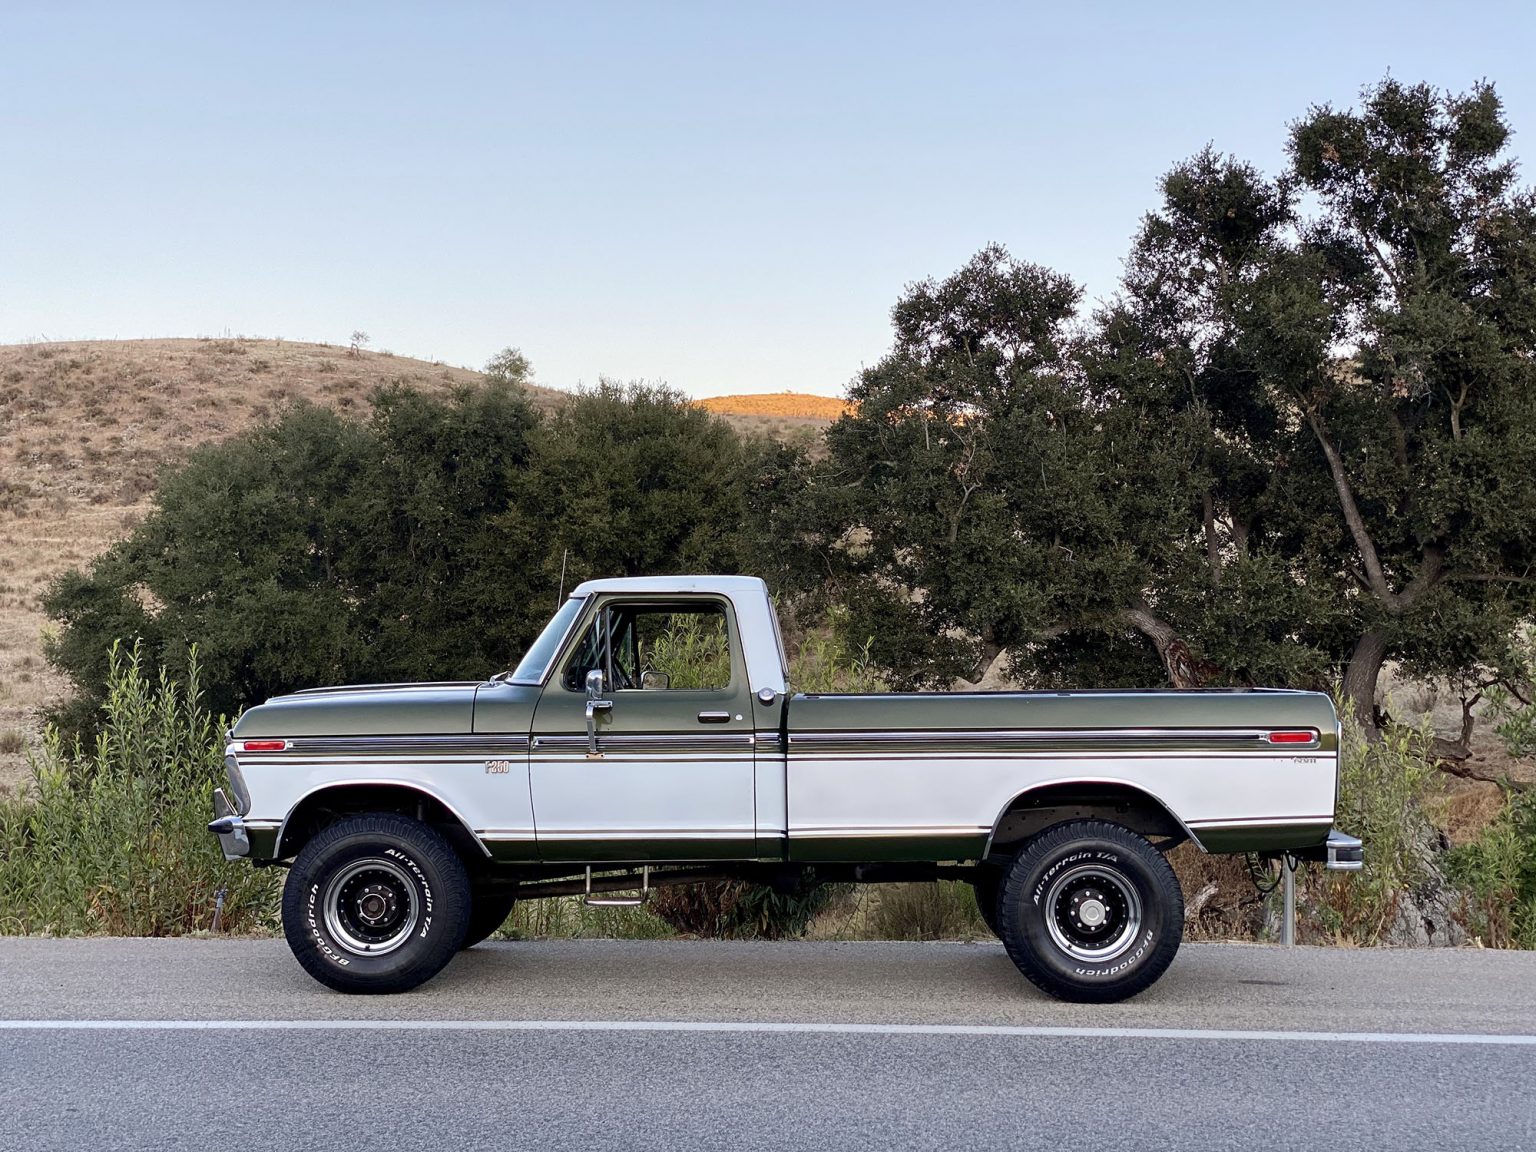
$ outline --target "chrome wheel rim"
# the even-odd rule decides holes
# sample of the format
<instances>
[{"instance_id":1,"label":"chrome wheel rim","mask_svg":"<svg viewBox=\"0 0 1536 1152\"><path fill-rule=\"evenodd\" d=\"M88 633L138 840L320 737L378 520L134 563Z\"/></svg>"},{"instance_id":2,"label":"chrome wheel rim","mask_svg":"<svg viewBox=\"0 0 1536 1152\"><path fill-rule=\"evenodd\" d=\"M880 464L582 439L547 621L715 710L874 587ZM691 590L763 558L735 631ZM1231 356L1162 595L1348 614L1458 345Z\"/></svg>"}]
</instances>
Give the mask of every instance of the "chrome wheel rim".
<instances>
[{"instance_id":1,"label":"chrome wheel rim","mask_svg":"<svg viewBox=\"0 0 1536 1152\"><path fill-rule=\"evenodd\" d=\"M323 901L325 925L333 940L344 950L360 956L380 956L399 948L411 935L419 922L420 910L415 884L405 871L394 862L381 858L367 858L350 863L327 883Z\"/></svg>"},{"instance_id":2,"label":"chrome wheel rim","mask_svg":"<svg viewBox=\"0 0 1536 1152\"><path fill-rule=\"evenodd\" d=\"M1043 903L1047 928L1053 942L1060 950L1077 959L1090 962L1104 962L1116 959L1129 949L1138 937L1142 922L1142 904L1134 884L1117 868L1094 862L1072 868L1053 881Z\"/></svg>"}]
</instances>

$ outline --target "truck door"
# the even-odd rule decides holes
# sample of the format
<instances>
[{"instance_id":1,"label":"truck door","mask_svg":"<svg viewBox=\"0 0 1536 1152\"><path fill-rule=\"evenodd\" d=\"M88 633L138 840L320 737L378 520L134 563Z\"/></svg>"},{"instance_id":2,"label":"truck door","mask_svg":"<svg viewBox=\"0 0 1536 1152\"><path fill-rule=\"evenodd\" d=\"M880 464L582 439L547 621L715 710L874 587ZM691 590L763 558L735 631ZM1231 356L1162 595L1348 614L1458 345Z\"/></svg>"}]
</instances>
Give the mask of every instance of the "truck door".
<instances>
[{"instance_id":1,"label":"truck door","mask_svg":"<svg viewBox=\"0 0 1536 1152\"><path fill-rule=\"evenodd\" d=\"M712 596L616 597L597 602L545 687L534 714L529 771L540 859L555 861L624 861L752 858L755 854L754 744L752 703L736 622L729 601Z\"/></svg>"}]
</instances>

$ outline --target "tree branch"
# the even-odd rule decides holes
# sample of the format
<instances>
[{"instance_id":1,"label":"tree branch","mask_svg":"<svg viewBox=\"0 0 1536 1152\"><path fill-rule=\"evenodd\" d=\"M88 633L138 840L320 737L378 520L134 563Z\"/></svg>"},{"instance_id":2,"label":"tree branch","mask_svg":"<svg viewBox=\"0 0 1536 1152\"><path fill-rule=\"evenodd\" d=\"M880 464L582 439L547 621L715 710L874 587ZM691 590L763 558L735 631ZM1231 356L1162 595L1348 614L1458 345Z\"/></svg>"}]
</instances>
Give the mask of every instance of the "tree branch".
<instances>
[{"instance_id":1,"label":"tree branch","mask_svg":"<svg viewBox=\"0 0 1536 1152\"><path fill-rule=\"evenodd\" d=\"M1172 686L1179 689L1199 687L1202 682L1200 671L1188 646L1181 640L1173 627L1156 616L1146 604L1139 604L1123 611L1123 618L1150 640L1158 652Z\"/></svg>"},{"instance_id":2,"label":"tree branch","mask_svg":"<svg viewBox=\"0 0 1536 1152\"><path fill-rule=\"evenodd\" d=\"M1411 607L1426 593L1442 580L1444 573L1444 551L1437 545L1425 545L1419 570L1399 594L1395 595L1389 605L1397 611L1405 610Z\"/></svg>"},{"instance_id":3,"label":"tree branch","mask_svg":"<svg viewBox=\"0 0 1536 1152\"><path fill-rule=\"evenodd\" d=\"M1354 496L1342 459L1314 405L1305 405L1303 411L1322 449L1334 482L1346 523L1356 544L1365 570L1363 583L1391 614L1397 615L1411 607L1444 578L1444 551L1439 545L1424 545L1419 569L1400 594L1393 592Z\"/></svg>"},{"instance_id":4,"label":"tree branch","mask_svg":"<svg viewBox=\"0 0 1536 1152\"><path fill-rule=\"evenodd\" d=\"M1206 549L1211 581L1214 586L1220 585L1221 568L1219 544L1217 533L1214 501L1210 488L1206 487L1202 494L1203 498L1203 515Z\"/></svg>"},{"instance_id":5,"label":"tree branch","mask_svg":"<svg viewBox=\"0 0 1536 1152\"><path fill-rule=\"evenodd\" d=\"M1326 429L1315 405L1303 405L1306 417L1322 449L1334 482L1346 523L1356 544L1364 565L1369 589L1381 601L1389 604L1393 597L1376 550L1355 500L1351 486L1341 458Z\"/></svg>"}]
</instances>

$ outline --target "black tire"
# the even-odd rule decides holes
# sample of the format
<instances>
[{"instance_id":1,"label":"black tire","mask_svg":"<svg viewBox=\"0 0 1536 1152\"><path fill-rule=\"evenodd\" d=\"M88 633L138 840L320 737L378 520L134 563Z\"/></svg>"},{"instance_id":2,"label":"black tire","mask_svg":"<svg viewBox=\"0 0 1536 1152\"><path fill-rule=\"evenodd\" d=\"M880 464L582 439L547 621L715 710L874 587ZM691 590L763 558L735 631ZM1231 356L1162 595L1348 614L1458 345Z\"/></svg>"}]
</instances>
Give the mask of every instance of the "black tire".
<instances>
[{"instance_id":1,"label":"black tire","mask_svg":"<svg viewBox=\"0 0 1536 1152\"><path fill-rule=\"evenodd\" d=\"M1144 838L1119 825L1089 819L1053 826L1027 842L1006 872L998 907L1002 938L1012 962L1040 989L1060 999L1078 1002L1116 1002L1135 996L1156 981L1173 961L1182 938L1183 900L1179 882L1164 857Z\"/></svg>"},{"instance_id":2,"label":"black tire","mask_svg":"<svg viewBox=\"0 0 1536 1152\"><path fill-rule=\"evenodd\" d=\"M298 854L284 888L282 913L285 935L298 962L312 977L332 988L346 993L395 993L415 988L437 974L459 950L471 910L469 882L463 863L445 839L427 825L394 813L349 816L319 831Z\"/></svg>"},{"instance_id":3,"label":"black tire","mask_svg":"<svg viewBox=\"0 0 1536 1152\"><path fill-rule=\"evenodd\" d=\"M1002 933L998 913L998 908L1003 876L1003 870L989 865L978 865L971 881L974 889L979 914L990 931L1001 940Z\"/></svg>"},{"instance_id":4,"label":"black tire","mask_svg":"<svg viewBox=\"0 0 1536 1152\"><path fill-rule=\"evenodd\" d=\"M495 932L505 921L516 903L517 890L515 885L499 885L492 887L471 882L471 908L463 941L459 950L466 950L482 942Z\"/></svg>"}]
</instances>

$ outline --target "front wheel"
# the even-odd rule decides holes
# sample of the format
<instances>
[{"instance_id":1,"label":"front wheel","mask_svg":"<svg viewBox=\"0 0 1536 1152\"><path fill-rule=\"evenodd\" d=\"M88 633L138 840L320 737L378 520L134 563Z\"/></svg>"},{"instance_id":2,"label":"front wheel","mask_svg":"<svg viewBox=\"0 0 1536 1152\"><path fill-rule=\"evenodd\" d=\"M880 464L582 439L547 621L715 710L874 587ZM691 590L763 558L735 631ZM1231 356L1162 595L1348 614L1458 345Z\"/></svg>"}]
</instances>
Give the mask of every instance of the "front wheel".
<instances>
[{"instance_id":1,"label":"front wheel","mask_svg":"<svg viewBox=\"0 0 1536 1152\"><path fill-rule=\"evenodd\" d=\"M1089 819L1062 824L1042 832L1027 843L1007 871L997 907L1002 938L1011 959L1034 984L1059 999L1081 1002L1115 1002L1134 996L1154 983L1170 965L1182 940L1183 898L1176 876L1164 857L1144 838L1119 825Z\"/></svg>"},{"instance_id":2,"label":"front wheel","mask_svg":"<svg viewBox=\"0 0 1536 1152\"><path fill-rule=\"evenodd\" d=\"M463 941L459 950L466 950L484 941L502 926L510 914L517 901L517 889L515 884L494 886L487 884L471 884L471 909Z\"/></svg>"},{"instance_id":3,"label":"front wheel","mask_svg":"<svg viewBox=\"0 0 1536 1152\"><path fill-rule=\"evenodd\" d=\"M976 867L974 876L970 881L973 887L979 914L988 929L1001 940L1002 931L998 916L998 902L1004 874L1001 869L983 864Z\"/></svg>"},{"instance_id":4,"label":"front wheel","mask_svg":"<svg viewBox=\"0 0 1536 1152\"><path fill-rule=\"evenodd\" d=\"M298 854L284 887L282 915L285 934L296 959L311 976L334 989L350 993L390 993L411 990L437 974L457 952L464 937L470 909L469 882L463 864L451 846L433 828L392 812L347 817L318 832Z\"/></svg>"}]
</instances>

